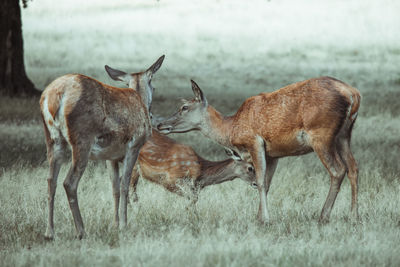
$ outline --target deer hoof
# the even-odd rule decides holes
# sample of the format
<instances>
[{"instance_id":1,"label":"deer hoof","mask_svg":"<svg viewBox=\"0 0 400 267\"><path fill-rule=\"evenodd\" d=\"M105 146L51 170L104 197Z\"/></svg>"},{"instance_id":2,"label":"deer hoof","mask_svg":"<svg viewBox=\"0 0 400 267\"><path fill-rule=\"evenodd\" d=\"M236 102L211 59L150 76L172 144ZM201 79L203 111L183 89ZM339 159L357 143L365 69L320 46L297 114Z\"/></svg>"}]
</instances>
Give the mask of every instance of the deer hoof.
<instances>
[{"instance_id":1,"label":"deer hoof","mask_svg":"<svg viewBox=\"0 0 400 267\"><path fill-rule=\"evenodd\" d=\"M44 236L45 240L52 241L54 240L54 230L48 228L46 231Z\"/></svg>"}]
</instances>

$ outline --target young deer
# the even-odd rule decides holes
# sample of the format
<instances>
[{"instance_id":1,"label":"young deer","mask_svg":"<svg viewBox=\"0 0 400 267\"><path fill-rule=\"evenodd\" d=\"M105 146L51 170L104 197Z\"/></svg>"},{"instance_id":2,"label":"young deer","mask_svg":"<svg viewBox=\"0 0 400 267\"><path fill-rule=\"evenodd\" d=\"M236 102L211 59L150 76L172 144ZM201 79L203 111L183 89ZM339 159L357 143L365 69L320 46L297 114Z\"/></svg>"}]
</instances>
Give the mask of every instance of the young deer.
<instances>
[{"instance_id":1,"label":"young deer","mask_svg":"<svg viewBox=\"0 0 400 267\"><path fill-rule=\"evenodd\" d=\"M145 144L140 151L137 163L132 173L131 184L133 188L133 199L137 202L136 188L139 176L157 184L161 185L171 192L187 197L195 203L197 200L199 191L207 186L233 180L233 179L240 178L251 185L256 187L255 178L255 172L252 165L235 156L227 150L232 159L214 162L206 160L199 156L190 146L178 143L174 140L163 135L153 129L152 136Z\"/></svg>"},{"instance_id":2,"label":"young deer","mask_svg":"<svg viewBox=\"0 0 400 267\"><path fill-rule=\"evenodd\" d=\"M320 222L327 222L343 179L347 172L350 181L352 192L351 210L354 217L358 217L357 193L358 189L358 170L356 162L350 149L351 132L356 119L361 97L358 90L336 79L329 77L322 77L304 81L289 85L271 93L262 93L247 99L233 116L225 117L209 105L203 93L196 83L192 80L192 89L195 95L194 99L183 104L177 113L157 126L161 133L167 134L173 132L185 132L193 130L200 130L204 135L233 150L237 153L249 153L256 171L256 177L260 198L258 217L260 221L266 223L270 221L267 209L267 195L274 172L280 157L300 155L315 151L323 164L329 172L331 179L330 189L320 217Z\"/></svg>"},{"instance_id":3,"label":"young deer","mask_svg":"<svg viewBox=\"0 0 400 267\"><path fill-rule=\"evenodd\" d=\"M72 213L78 238L81 239L85 234L84 227L78 204L77 192L78 184L87 164L89 158L106 160L112 171L112 184L114 200L114 225L119 226L119 210L120 195L122 195L121 204L122 226L125 227L127 222L127 201L129 186L132 170L138 156L139 150L151 135L151 125L149 115L149 109L151 105L153 89L151 85L152 76L161 66L165 56L161 56L149 69L143 72L130 74L105 66L107 73L115 80L125 82L130 88L118 88L107 85L87 76L76 74L69 74L58 78L49 85L43 92L40 100L40 104L46 139L47 155L50 167L50 172L48 180L48 206L49 210L48 225L45 235L48 239L54 239L54 228L53 217L54 199L59 171L67 150L72 150L71 166L64 182L64 186ZM124 167L121 186L120 181L118 163L122 158Z\"/></svg>"}]
</instances>

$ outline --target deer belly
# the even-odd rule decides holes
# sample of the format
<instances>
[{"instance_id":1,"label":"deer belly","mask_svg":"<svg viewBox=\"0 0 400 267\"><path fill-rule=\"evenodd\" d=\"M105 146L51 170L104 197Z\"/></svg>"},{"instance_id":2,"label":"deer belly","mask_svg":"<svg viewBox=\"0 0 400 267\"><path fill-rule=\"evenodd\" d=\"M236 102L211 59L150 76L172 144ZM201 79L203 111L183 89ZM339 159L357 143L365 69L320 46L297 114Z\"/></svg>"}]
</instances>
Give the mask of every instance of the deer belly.
<instances>
[{"instance_id":1,"label":"deer belly","mask_svg":"<svg viewBox=\"0 0 400 267\"><path fill-rule=\"evenodd\" d=\"M267 154L271 157L280 157L300 155L309 153L313 151L310 141L309 135L303 129L292 134L284 134L271 139L266 141L266 150Z\"/></svg>"},{"instance_id":2,"label":"deer belly","mask_svg":"<svg viewBox=\"0 0 400 267\"><path fill-rule=\"evenodd\" d=\"M126 150L126 144L122 142L118 142L118 140L114 140L108 143L105 143L100 140L99 141L96 137L95 143L92 145L91 150L90 157L91 159L104 160L116 160L121 158L125 156Z\"/></svg>"},{"instance_id":3,"label":"deer belly","mask_svg":"<svg viewBox=\"0 0 400 267\"><path fill-rule=\"evenodd\" d=\"M140 160L140 166L141 174L142 178L144 178L154 183L158 184L162 186L169 191L176 193L181 194L194 186L194 180L190 178L188 171L180 171L175 168L171 168L171 166L162 166L164 165L157 166L155 163L154 165L146 164Z\"/></svg>"},{"instance_id":4,"label":"deer belly","mask_svg":"<svg viewBox=\"0 0 400 267\"><path fill-rule=\"evenodd\" d=\"M174 192L175 192L177 188L176 185L176 177L171 177L168 172L160 170L154 166L148 166L145 164L140 164L141 174L142 178L143 178L149 181L162 186L169 191Z\"/></svg>"}]
</instances>

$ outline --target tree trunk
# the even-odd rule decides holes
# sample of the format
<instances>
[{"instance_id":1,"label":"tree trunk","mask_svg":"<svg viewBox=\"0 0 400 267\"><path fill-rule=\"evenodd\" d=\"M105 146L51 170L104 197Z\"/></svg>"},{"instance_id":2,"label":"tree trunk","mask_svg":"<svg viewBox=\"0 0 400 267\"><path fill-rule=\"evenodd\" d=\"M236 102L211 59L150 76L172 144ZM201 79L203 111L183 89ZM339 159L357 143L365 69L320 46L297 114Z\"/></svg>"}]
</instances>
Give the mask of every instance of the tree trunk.
<instances>
[{"instance_id":1,"label":"tree trunk","mask_svg":"<svg viewBox=\"0 0 400 267\"><path fill-rule=\"evenodd\" d=\"M0 0L0 94L10 96L24 96L39 95L40 93L34 86L27 76L25 71L23 49L21 14L19 0Z\"/></svg>"}]
</instances>

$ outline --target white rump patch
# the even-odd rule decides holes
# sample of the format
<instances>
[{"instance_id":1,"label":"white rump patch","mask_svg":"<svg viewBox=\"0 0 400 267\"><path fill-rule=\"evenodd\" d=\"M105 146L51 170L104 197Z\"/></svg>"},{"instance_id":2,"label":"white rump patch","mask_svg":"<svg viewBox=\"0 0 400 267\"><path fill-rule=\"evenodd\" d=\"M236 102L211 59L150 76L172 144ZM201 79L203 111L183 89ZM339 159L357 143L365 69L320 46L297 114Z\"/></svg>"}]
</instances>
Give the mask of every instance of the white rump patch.
<instances>
[{"instance_id":1,"label":"white rump patch","mask_svg":"<svg viewBox=\"0 0 400 267\"><path fill-rule=\"evenodd\" d=\"M64 119L64 100L63 96L60 100L60 103L59 108L57 111L54 120L53 118L49 111L48 106L48 100L47 95L44 100L43 107L43 114L45 123L50 133L51 139L56 140L62 138L62 137L69 142L67 130ZM49 125L49 121L53 122L53 125Z\"/></svg>"},{"instance_id":2,"label":"white rump patch","mask_svg":"<svg viewBox=\"0 0 400 267\"><path fill-rule=\"evenodd\" d=\"M43 111L44 121L50 133L51 139L58 139L59 137L59 131L56 129L54 120L52 116L49 111L48 106L48 101L47 97L45 97L43 105ZM50 121L54 124L53 125L49 125L49 121Z\"/></svg>"}]
</instances>

